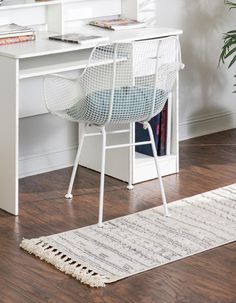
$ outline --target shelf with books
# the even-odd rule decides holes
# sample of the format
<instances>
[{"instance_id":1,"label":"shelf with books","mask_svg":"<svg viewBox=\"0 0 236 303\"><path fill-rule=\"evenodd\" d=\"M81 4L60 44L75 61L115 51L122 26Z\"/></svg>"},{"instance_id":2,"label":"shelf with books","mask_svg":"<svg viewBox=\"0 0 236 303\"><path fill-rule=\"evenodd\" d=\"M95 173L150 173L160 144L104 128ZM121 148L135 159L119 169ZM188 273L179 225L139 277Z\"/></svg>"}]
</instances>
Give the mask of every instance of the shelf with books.
<instances>
[{"instance_id":1,"label":"shelf with books","mask_svg":"<svg viewBox=\"0 0 236 303\"><path fill-rule=\"evenodd\" d=\"M0 6L0 26L3 25L14 23L24 26L28 26L33 27L38 30L48 30L56 33L58 32L60 33L63 29L63 22L62 4L61 0L37 1L23 1L5 0Z\"/></svg>"},{"instance_id":2,"label":"shelf with books","mask_svg":"<svg viewBox=\"0 0 236 303\"><path fill-rule=\"evenodd\" d=\"M136 19L140 0L112 0L112 5L110 5L110 0L92 0L88 1L74 0L50 0L46 1L28 0L5 0L0 6L0 25L12 23L14 22L21 25L34 25L41 30L47 30L59 34L68 33L69 29L73 28L77 28L84 24L88 24L88 20L93 20L94 18L111 17L119 17Z\"/></svg>"},{"instance_id":3,"label":"shelf with books","mask_svg":"<svg viewBox=\"0 0 236 303\"><path fill-rule=\"evenodd\" d=\"M167 150L167 145L170 146L170 144L167 144L167 139L168 141L167 135L169 131L167 127L171 127L171 125L168 120L170 120L171 120L171 117L168 118L168 112L169 102L167 101L162 111L150 120L150 124L152 128L154 136L154 139L158 156L164 156L170 153L170 152L171 151ZM147 130L143 129L143 128L142 124L136 123L135 128L135 141L138 142L147 141L149 140L149 136ZM136 152L137 152L153 157L153 153L152 150L151 145L139 145L141 146L136 146Z\"/></svg>"},{"instance_id":4,"label":"shelf with books","mask_svg":"<svg viewBox=\"0 0 236 303\"><path fill-rule=\"evenodd\" d=\"M178 117L176 110L177 103L171 101L173 100L172 93L170 93L167 101L161 113L154 117L150 122L154 133L154 139L156 144L157 154L159 158L161 170L163 176L172 174L178 172L179 168L178 142L175 140L178 136L178 127L177 123ZM152 150L150 145L142 146L138 147L134 152L133 167L133 184L138 183L150 179L154 179L156 176L156 172L155 168L153 155ZM142 141L150 138L144 129L143 131L142 125L140 128L140 124L136 124L136 127L134 131L134 136L136 137L136 141Z\"/></svg>"}]
</instances>

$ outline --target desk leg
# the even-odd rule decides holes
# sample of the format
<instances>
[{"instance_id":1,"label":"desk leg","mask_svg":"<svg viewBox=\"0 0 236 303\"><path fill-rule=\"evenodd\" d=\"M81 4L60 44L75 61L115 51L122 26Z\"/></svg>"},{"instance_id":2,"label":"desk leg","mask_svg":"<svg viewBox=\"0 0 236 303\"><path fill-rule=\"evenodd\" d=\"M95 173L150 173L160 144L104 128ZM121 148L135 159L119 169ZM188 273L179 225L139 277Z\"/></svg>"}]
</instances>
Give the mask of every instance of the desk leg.
<instances>
[{"instance_id":1,"label":"desk leg","mask_svg":"<svg viewBox=\"0 0 236 303\"><path fill-rule=\"evenodd\" d=\"M18 215L18 126L19 122L18 117L18 96L19 84L18 69L19 63L17 59L0 56L0 208L12 214Z\"/></svg>"},{"instance_id":2,"label":"desk leg","mask_svg":"<svg viewBox=\"0 0 236 303\"><path fill-rule=\"evenodd\" d=\"M173 90L172 99L172 130L171 153L175 154L177 156L176 159L176 173L179 173L179 74L178 72L175 85Z\"/></svg>"}]
</instances>

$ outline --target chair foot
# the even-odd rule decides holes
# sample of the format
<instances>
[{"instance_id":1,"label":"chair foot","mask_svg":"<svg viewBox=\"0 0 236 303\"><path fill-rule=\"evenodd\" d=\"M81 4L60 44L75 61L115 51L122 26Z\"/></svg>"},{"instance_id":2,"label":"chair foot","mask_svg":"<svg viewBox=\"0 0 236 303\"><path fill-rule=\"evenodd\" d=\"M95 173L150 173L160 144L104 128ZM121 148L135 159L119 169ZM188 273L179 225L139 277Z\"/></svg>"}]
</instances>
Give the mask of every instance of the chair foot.
<instances>
[{"instance_id":1,"label":"chair foot","mask_svg":"<svg viewBox=\"0 0 236 303\"><path fill-rule=\"evenodd\" d=\"M100 228L103 228L104 227L104 223L99 223L96 225Z\"/></svg>"},{"instance_id":2,"label":"chair foot","mask_svg":"<svg viewBox=\"0 0 236 303\"><path fill-rule=\"evenodd\" d=\"M127 188L129 190L133 190L134 188L134 186L132 185L128 185Z\"/></svg>"},{"instance_id":3,"label":"chair foot","mask_svg":"<svg viewBox=\"0 0 236 303\"><path fill-rule=\"evenodd\" d=\"M66 199L72 199L73 197L74 196L70 193L67 193L65 196Z\"/></svg>"},{"instance_id":4,"label":"chair foot","mask_svg":"<svg viewBox=\"0 0 236 303\"><path fill-rule=\"evenodd\" d=\"M168 209L167 206L164 206L164 213L165 217L170 217L170 214Z\"/></svg>"}]
</instances>

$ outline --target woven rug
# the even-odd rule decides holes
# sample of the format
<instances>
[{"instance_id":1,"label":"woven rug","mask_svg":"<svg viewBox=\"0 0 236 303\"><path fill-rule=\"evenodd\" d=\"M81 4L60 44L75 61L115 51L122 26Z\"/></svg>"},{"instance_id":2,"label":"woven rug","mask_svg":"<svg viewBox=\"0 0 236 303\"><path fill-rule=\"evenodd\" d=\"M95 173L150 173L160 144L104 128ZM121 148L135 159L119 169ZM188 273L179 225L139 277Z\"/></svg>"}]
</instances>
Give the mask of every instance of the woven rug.
<instances>
[{"instance_id":1,"label":"woven rug","mask_svg":"<svg viewBox=\"0 0 236 303\"><path fill-rule=\"evenodd\" d=\"M161 206L105 222L104 228L99 228L94 225L49 236L28 240L24 239L20 246L30 253L53 265L61 271L92 287L101 287L105 285L136 274L222 245L236 240L236 184L226 187L177 201L169 204L170 217L165 217Z\"/></svg>"}]
</instances>

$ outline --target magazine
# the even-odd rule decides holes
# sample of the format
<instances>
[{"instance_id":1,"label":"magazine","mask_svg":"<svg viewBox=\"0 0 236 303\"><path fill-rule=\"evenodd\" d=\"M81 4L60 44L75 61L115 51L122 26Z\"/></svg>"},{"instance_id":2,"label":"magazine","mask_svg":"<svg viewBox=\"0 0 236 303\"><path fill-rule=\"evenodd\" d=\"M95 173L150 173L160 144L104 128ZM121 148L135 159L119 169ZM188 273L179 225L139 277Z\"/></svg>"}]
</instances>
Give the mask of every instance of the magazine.
<instances>
[{"instance_id":1,"label":"magazine","mask_svg":"<svg viewBox=\"0 0 236 303\"><path fill-rule=\"evenodd\" d=\"M84 44L95 43L104 42L108 40L108 37L98 36L90 35L90 36L74 33L70 34L60 35L54 36L50 36L49 39L72 43L80 44Z\"/></svg>"},{"instance_id":2,"label":"magazine","mask_svg":"<svg viewBox=\"0 0 236 303\"><path fill-rule=\"evenodd\" d=\"M20 36L4 38L0 38L0 46L5 45L13 44L18 43L26 42L30 41L34 41L35 39L35 35L29 35L27 36Z\"/></svg>"},{"instance_id":3,"label":"magazine","mask_svg":"<svg viewBox=\"0 0 236 303\"><path fill-rule=\"evenodd\" d=\"M98 20L96 20L90 21L89 24L95 26L111 30L119 30L132 29L145 27L145 24L146 23L135 20L126 18L125 19L119 18L117 19Z\"/></svg>"},{"instance_id":4,"label":"magazine","mask_svg":"<svg viewBox=\"0 0 236 303\"><path fill-rule=\"evenodd\" d=\"M14 23L10 23L12 24L7 24L0 26L0 45L6 45L15 43L31 41L35 40L36 36L36 35L35 31L31 28L25 26L21 26Z\"/></svg>"},{"instance_id":5,"label":"magazine","mask_svg":"<svg viewBox=\"0 0 236 303\"><path fill-rule=\"evenodd\" d=\"M28 27L18 25L14 23L10 23L12 24L7 24L0 26L0 36L3 36L4 34L5 38L8 34L10 35L15 34L28 33L28 35L33 34L36 32L32 29Z\"/></svg>"},{"instance_id":6,"label":"magazine","mask_svg":"<svg viewBox=\"0 0 236 303\"><path fill-rule=\"evenodd\" d=\"M36 36L35 32L31 31L27 32L19 32L4 34L0 34L0 39L5 38L16 37L31 36Z\"/></svg>"}]
</instances>

